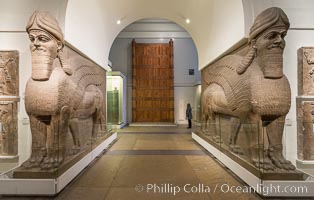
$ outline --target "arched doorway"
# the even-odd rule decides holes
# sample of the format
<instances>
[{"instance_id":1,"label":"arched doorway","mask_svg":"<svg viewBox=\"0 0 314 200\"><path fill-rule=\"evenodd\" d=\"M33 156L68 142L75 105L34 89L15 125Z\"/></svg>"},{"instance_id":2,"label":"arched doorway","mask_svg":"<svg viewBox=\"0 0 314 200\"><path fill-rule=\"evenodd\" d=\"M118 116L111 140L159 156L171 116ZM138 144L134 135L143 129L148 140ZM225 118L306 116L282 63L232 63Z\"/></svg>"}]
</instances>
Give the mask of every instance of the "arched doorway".
<instances>
[{"instance_id":1,"label":"arched doorway","mask_svg":"<svg viewBox=\"0 0 314 200\"><path fill-rule=\"evenodd\" d=\"M199 103L196 97L197 89L200 83L200 74L198 70L198 54L193 40L184 28L169 20L157 18L147 18L134 22L121 31L114 41L109 54L109 59L112 63L112 71L119 71L125 75L127 80L127 118L128 123L137 122L166 122L170 123L183 124L187 123L185 117L185 107L187 103L191 103L196 117L198 115ZM138 57L134 58L134 51L136 48L144 57ZM153 51L157 55L152 55ZM133 68L138 67L138 69Z\"/></svg>"}]
</instances>

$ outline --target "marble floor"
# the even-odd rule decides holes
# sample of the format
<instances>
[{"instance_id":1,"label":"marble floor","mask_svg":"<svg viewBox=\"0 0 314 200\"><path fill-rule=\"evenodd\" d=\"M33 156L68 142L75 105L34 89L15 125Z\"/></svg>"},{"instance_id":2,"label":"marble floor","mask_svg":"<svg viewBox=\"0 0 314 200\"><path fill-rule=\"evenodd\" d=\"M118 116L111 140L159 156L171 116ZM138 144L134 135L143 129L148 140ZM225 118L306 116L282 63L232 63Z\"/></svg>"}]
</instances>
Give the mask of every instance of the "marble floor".
<instances>
[{"instance_id":1,"label":"marble floor","mask_svg":"<svg viewBox=\"0 0 314 200\"><path fill-rule=\"evenodd\" d=\"M231 187L245 188L246 185L226 169L191 138L191 130L184 127L171 126L169 127L127 127L118 131L118 139L112 146L90 165L58 195L54 197L0 197L0 199L39 199L84 200L159 200L163 199L168 200L174 199L183 200L237 199L238 200L249 200L262 199L253 192L231 192Z\"/></svg>"}]
</instances>

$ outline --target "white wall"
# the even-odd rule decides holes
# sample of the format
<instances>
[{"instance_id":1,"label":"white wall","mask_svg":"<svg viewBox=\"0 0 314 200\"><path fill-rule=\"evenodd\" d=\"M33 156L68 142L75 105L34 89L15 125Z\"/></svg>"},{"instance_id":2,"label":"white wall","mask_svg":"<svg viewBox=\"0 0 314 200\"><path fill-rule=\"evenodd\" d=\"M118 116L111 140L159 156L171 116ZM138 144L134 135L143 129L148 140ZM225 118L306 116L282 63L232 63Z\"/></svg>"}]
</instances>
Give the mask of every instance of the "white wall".
<instances>
[{"instance_id":1,"label":"white wall","mask_svg":"<svg viewBox=\"0 0 314 200\"><path fill-rule=\"evenodd\" d=\"M245 36L244 17L242 2L237 0L226 1L216 0L218 1L213 1L212 8L205 11L209 13L207 17L202 20L202 24L198 25L200 26L198 32L204 32L207 28L207 35L202 37L195 36L193 39L195 42L198 50L199 56L200 64L199 68L201 69L205 67L209 63L232 46L239 41ZM194 36L193 33L190 35Z\"/></svg>"},{"instance_id":2,"label":"white wall","mask_svg":"<svg viewBox=\"0 0 314 200\"><path fill-rule=\"evenodd\" d=\"M114 29L114 24L107 21L108 17L106 15L109 13L106 11L110 8L102 5L104 1L98 0L77 0L73 1L69 0L67 8L65 26L65 39L101 66L106 68L108 61L108 50L111 43L107 38L112 37L110 33L112 33Z\"/></svg>"},{"instance_id":3,"label":"white wall","mask_svg":"<svg viewBox=\"0 0 314 200\"><path fill-rule=\"evenodd\" d=\"M24 31L29 18L35 10L39 10L46 11L50 12L59 22L60 26L64 31L65 9L66 11L67 0L52 0L54 1L48 0L0 0L0 31Z\"/></svg>"}]
</instances>

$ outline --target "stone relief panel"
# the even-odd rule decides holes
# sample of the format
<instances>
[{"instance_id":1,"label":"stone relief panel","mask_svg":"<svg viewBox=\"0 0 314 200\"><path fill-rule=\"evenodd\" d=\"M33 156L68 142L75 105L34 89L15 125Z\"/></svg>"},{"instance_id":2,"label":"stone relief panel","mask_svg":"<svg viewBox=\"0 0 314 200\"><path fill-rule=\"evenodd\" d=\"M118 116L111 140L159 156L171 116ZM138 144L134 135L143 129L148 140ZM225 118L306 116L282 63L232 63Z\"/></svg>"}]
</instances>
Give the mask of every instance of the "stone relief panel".
<instances>
[{"instance_id":1,"label":"stone relief panel","mask_svg":"<svg viewBox=\"0 0 314 200\"><path fill-rule=\"evenodd\" d=\"M17 113L17 102L1 101L0 104L0 157L3 156L12 156L17 155L18 150L17 139L18 128Z\"/></svg>"},{"instance_id":2,"label":"stone relief panel","mask_svg":"<svg viewBox=\"0 0 314 200\"><path fill-rule=\"evenodd\" d=\"M298 50L298 94L299 96L306 95L314 95L314 47L303 47L299 49Z\"/></svg>"},{"instance_id":3,"label":"stone relief panel","mask_svg":"<svg viewBox=\"0 0 314 200\"><path fill-rule=\"evenodd\" d=\"M298 158L302 160L314 160L314 101L302 101L304 102L299 102L298 109L297 107L298 123Z\"/></svg>"},{"instance_id":4,"label":"stone relief panel","mask_svg":"<svg viewBox=\"0 0 314 200\"><path fill-rule=\"evenodd\" d=\"M19 99L19 67L18 69L19 61L19 56L18 51L0 51L0 158L10 156L17 156L18 152L18 117L17 106Z\"/></svg>"},{"instance_id":5,"label":"stone relief panel","mask_svg":"<svg viewBox=\"0 0 314 200\"><path fill-rule=\"evenodd\" d=\"M19 68L18 70L19 60L18 51L0 51L0 95L15 96L19 96Z\"/></svg>"},{"instance_id":6,"label":"stone relief panel","mask_svg":"<svg viewBox=\"0 0 314 200\"><path fill-rule=\"evenodd\" d=\"M303 47L298 50L297 54L298 56L298 95L299 101L297 101L297 113L298 127L297 131L298 139L298 159L303 160L314 160L314 134L313 130L314 120L314 47Z\"/></svg>"}]
</instances>

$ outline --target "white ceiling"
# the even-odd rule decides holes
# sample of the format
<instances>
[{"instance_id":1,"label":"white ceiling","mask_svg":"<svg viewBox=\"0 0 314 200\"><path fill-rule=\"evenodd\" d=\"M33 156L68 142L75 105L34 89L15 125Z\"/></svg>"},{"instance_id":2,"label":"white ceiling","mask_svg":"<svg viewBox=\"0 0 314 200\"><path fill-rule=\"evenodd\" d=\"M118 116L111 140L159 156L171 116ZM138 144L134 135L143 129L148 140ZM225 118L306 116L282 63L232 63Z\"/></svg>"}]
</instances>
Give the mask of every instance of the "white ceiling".
<instances>
[{"instance_id":1,"label":"white ceiling","mask_svg":"<svg viewBox=\"0 0 314 200\"><path fill-rule=\"evenodd\" d=\"M107 62L109 51L114 40L123 29L135 21L147 18L160 18L169 20L176 23L187 31L192 38L197 48L199 60L199 68L203 67L209 62L226 50L226 48L231 46L244 37L245 33L242 0L92 0L88 1L84 0L68 0L65 21L65 39L99 63L104 66ZM190 18L191 24L185 24L186 18ZM116 20L121 20L121 25L116 24Z\"/></svg>"}]
</instances>

